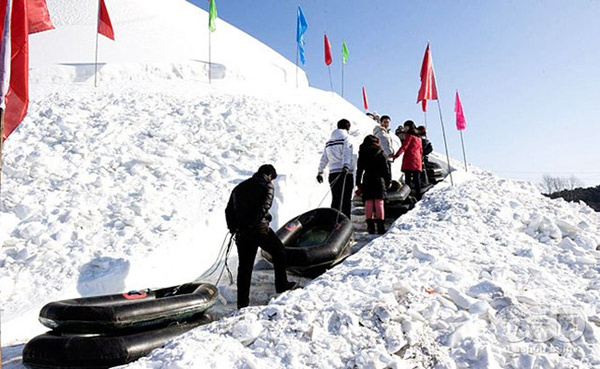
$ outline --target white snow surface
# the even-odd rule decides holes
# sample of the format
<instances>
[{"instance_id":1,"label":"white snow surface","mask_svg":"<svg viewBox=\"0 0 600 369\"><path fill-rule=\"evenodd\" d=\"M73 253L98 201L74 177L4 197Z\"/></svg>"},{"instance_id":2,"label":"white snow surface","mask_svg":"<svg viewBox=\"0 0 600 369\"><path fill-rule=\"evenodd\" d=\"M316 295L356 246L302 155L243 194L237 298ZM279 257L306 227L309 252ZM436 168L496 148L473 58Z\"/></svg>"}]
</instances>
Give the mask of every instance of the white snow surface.
<instances>
[{"instance_id":1,"label":"white snow surface","mask_svg":"<svg viewBox=\"0 0 600 369\"><path fill-rule=\"evenodd\" d=\"M208 82L209 59L211 63L211 77L213 81L242 81L264 85L284 85L306 87L308 82L302 70L297 71L295 65L264 44L221 20L217 20L217 30L209 35L208 28L208 16L205 11L183 0L105 0L115 34L115 42L103 36L98 36L98 84L113 84L128 80L132 81L166 79ZM30 36L30 82L73 83L84 83L94 80L96 45L96 28L97 0L47 0L49 11L56 29Z\"/></svg>"},{"instance_id":2,"label":"white snow surface","mask_svg":"<svg viewBox=\"0 0 600 369\"><path fill-rule=\"evenodd\" d=\"M165 39L161 46L151 47L152 36L137 33L171 24L185 29L197 27L201 37L206 37L206 13L180 0L171 0L167 10L153 0L106 0L118 40L114 43L102 42L103 67L98 87L93 88L93 71L81 66L93 61L93 33L84 43L81 29L94 23L93 16L67 11L89 0L48 1L57 30L32 36L32 83L28 116L5 143L0 208L0 289L3 368L22 368L20 353L26 341L47 330L36 320L40 308L49 301L153 287L164 287L194 280L213 264L225 237L224 208L231 189L265 163L272 163L279 171L272 227L276 229L297 214L329 203L328 187L315 181L319 157L337 119L350 118L355 148L374 127L364 114L338 96L281 78L277 68L254 68L248 60L222 53L219 62L231 74L207 84L206 72L194 72L194 52L204 58L195 38ZM252 296L251 306L186 333L127 367L138 368L583 368L600 367L600 215L584 204L543 197L533 184L502 179L492 173L452 160L453 176L429 191L413 210L397 220L385 235L376 238L342 263L314 280L297 279L303 287L276 296L271 271L262 272L251 289L266 296ZM222 51L244 43L256 60L277 60L292 76L295 66L256 40L219 20ZM143 50L167 48L179 42L180 55L143 57ZM218 286L224 300L235 305L235 287L224 277ZM172 67L184 65L188 73L175 77ZM235 250L230 257L235 267Z\"/></svg>"}]
</instances>

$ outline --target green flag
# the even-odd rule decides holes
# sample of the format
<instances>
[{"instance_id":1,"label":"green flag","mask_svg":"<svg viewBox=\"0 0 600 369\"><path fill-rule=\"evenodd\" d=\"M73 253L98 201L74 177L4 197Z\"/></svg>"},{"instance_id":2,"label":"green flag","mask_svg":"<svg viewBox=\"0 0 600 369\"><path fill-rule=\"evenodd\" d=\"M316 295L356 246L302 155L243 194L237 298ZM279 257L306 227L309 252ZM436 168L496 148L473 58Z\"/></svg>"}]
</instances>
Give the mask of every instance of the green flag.
<instances>
[{"instance_id":1,"label":"green flag","mask_svg":"<svg viewBox=\"0 0 600 369\"><path fill-rule=\"evenodd\" d=\"M216 30L215 21L218 17L217 12L215 0L210 0L209 9L209 29L212 33Z\"/></svg>"},{"instance_id":2,"label":"green flag","mask_svg":"<svg viewBox=\"0 0 600 369\"><path fill-rule=\"evenodd\" d=\"M345 64L349 55L349 52L347 47L344 41L343 40L342 51L342 57L343 64Z\"/></svg>"}]
</instances>

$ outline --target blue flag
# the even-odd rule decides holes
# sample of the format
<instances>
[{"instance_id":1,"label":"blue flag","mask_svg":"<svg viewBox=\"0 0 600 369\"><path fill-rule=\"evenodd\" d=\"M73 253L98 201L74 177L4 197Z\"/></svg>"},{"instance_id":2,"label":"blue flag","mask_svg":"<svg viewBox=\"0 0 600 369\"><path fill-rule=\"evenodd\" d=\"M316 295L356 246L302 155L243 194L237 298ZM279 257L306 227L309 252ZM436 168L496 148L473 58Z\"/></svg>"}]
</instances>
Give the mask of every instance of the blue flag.
<instances>
[{"instance_id":1,"label":"blue flag","mask_svg":"<svg viewBox=\"0 0 600 369\"><path fill-rule=\"evenodd\" d=\"M297 34L296 38L298 46L299 54L302 65L305 65L304 48L304 41L303 36L307 29L308 25L300 6L298 6L297 19Z\"/></svg>"}]
</instances>

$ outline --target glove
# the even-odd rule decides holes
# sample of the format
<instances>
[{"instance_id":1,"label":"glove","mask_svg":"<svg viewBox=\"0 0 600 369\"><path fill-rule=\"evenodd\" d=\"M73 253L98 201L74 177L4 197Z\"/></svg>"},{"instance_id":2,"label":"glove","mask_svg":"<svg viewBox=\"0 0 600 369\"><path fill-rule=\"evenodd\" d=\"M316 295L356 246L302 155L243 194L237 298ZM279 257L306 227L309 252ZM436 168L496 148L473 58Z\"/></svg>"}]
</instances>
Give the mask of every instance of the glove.
<instances>
[{"instance_id":1,"label":"glove","mask_svg":"<svg viewBox=\"0 0 600 369\"><path fill-rule=\"evenodd\" d=\"M342 170L342 174L345 175L346 175L350 172L348 167L345 166Z\"/></svg>"},{"instance_id":2,"label":"glove","mask_svg":"<svg viewBox=\"0 0 600 369\"><path fill-rule=\"evenodd\" d=\"M360 196L362 193L362 187L361 185L357 185L357 188L355 192L355 195Z\"/></svg>"},{"instance_id":3,"label":"glove","mask_svg":"<svg viewBox=\"0 0 600 369\"><path fill-rule=\"evenodd\" d=\"M323 183L323 178L321 174L318 174L316 177L317 182L319 183Z\"/></svg>"},{"instance_id":4,"label":"glove","mask_svg":"<svg viewBox=\"0 0 600 369\"><path fill-rule=\"evenodd\" d=\"M272 220L272 215L269 213L268 212L265 216L265 219L269 222L273 221Z\"/></svg>"}]
</instances>

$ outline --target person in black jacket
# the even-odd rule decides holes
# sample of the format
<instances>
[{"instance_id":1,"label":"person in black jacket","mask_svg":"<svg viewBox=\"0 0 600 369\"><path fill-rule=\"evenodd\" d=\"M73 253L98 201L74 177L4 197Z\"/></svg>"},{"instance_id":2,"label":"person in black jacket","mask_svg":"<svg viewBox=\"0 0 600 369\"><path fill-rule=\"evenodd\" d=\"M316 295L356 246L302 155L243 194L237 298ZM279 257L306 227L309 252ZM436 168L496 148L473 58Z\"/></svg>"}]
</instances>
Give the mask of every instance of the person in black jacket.
<instances>
[{"instance_id":1,"label":"person in black jacket","mask_svg":"<svg viewBox=\"0 0 600 369\"><path fill-rule=\"evenodd\" d=\"M433 152L433 148L432 143L428 140L427 135L427 131L425 126L419 126L418 128L417 126L417 131L422 140L423 156L426 157L432 152Z\"/></svg>"},{"instance_id":2,"label":"person in black jacket","mask_svg":"<svg viewBox=\"0 0 600 369\"><path fill-rule=\"evenodd\" d=\"M379 145L379 138L373 135L367 135L360 146L357 164L357 175L356 184L362 195L365 206L365 216L369 234L375 234L375 225L377 225L377 233L381 234L385 233L384 222L385 217L384 210L384 200L391 183L391 175L387 158L383 150Z\"/></svg>"},{"instance_id":3,"label":"person in black jacket","mask_svg":"<svg viewBox=\"0 0 600 369\"><path fill-rule=\"evenodd\" d=\"M269 213L274 197L274 186L272 182L277 176L275 168L269 164L265 164L250 178L237 185L232 192L225 213L229 230L235 237L238 255L237 295L237 305L239 309L249 305L249 294L254 261L259 247L272 255L275 272L275 286L277 294L286 291L294 287L296 283L288 282L286 270L286 258L284 246L273 230L268 226L273 217Z\"/></svg>"},{"instance_id":4,"label":"person in black jacket","mask_svg":"<svg viewBox=\"0 0 600 369\"><path fill-rule=\"evenodd\" d=\"M430 183L427 172L428 160L428 155L433 152L433 148L432 143L428 140L426 127L421 125L422 126L417 127L417 131L420 136L422 141L423 155L423 170L421 173L421 180L422 184L427 185Z\"/></svg>"}]
</instances>

